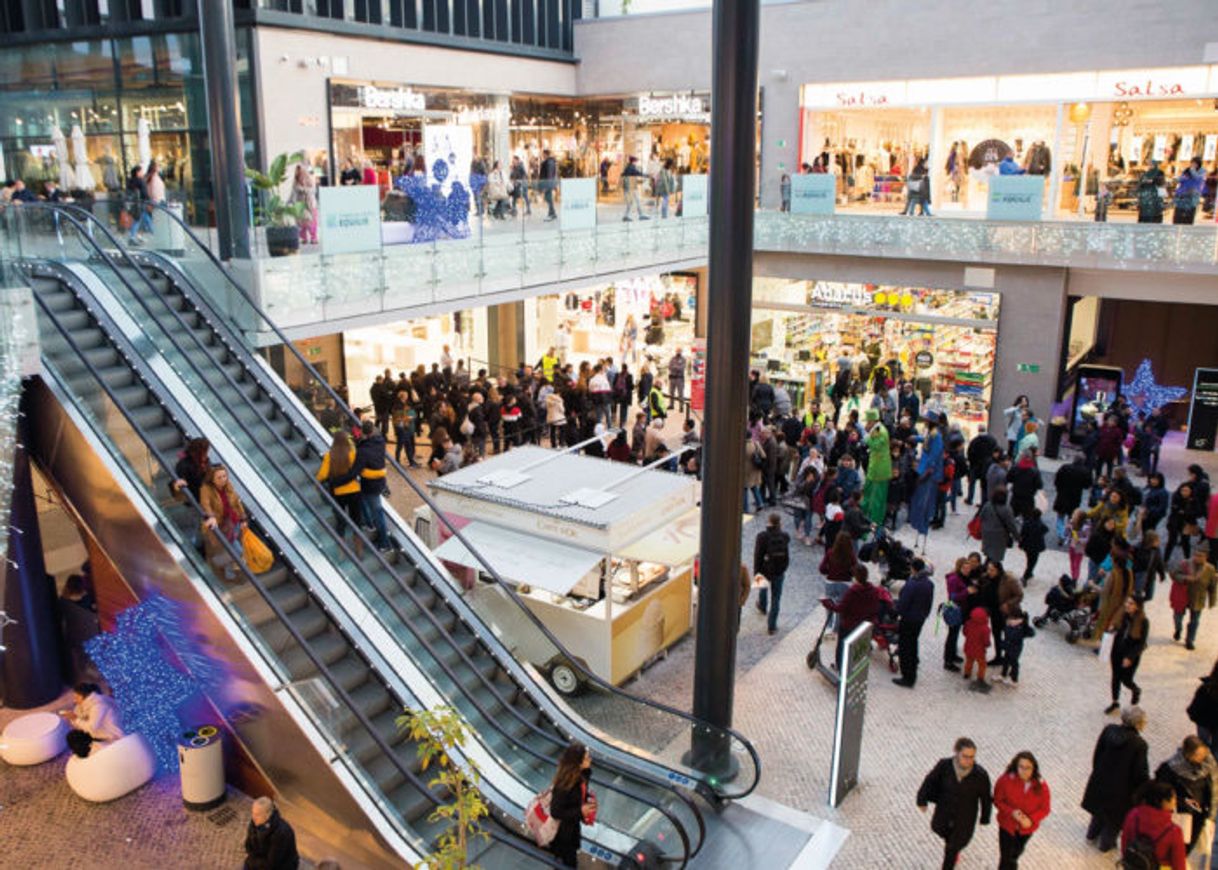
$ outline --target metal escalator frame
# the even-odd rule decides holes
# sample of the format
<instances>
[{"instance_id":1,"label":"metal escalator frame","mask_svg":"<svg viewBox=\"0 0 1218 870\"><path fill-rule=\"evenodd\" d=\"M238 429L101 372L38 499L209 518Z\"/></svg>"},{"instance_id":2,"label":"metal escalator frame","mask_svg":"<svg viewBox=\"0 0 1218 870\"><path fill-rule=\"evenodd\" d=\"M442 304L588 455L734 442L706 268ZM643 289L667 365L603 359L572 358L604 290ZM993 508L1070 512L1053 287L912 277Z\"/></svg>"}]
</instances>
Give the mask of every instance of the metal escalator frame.
<instances>
[{"instance_id":1,"label":"metal escalator frame","mask_svg":"<svg viewBox=\"0 0 1218 870\"><path fill-rule=\"evenodd\" d=\"M270 593L247 566L234 546L222 536L216 536L232 562L238 565L246 580L257 592L267 606L296 642L351 713L369 733L373 740L405 780L419 791L436 807L441 805L428 786L406 767L325 664L291 622ZM106 394L110 402L140 439L147 451L155 457L162 468L168 470L173 468L161 451L145 438L144 432L70 334L54 314L39 293L34 291L33 295L45 318L54 326L81 364ZM487 830L487 834L496 841L551 867L563 867L552 856L530 845L525 840ZM179 492L202 522L208 515L187 488ZM127 360L133 372L150 392L155 393L134 364ZM403 820L399 825L421 842L427 842ZM358 647L336 623L335 627L358 655ZM265 659L265 654L258 643L253 645ZM368 795L374 806L379 804L374 795ZM177 541L179 548L183 548L184 541ZM356 780L366 787L359 775ZM369 671L375 674L375 669L370 666ZM110 440L103 432L103 440ZM55 372L56 377L64 376Z\"/></svg>"},{"instance_id":2,"label":"metal escalator frame","mask_svg":"<svg viewBox=\"0 0 1218 870\"><path fill-rule=\"evenodd\" d=\"M449 678L458 692L462 695L475 707L491 728L505 738L507 745L530 756L539 761L552 764L556 759L548 758L505 731L475 696L466 687L428 641L416 629L414 623L368 574L362 561L356 557L342 535L335 535L331 524L318 514L317 510L303 495L300 500L322 528L336 539L341 550L357 565L359 570L375 593L393 612ZM353 529L371 549L378 561L398 582L401 588L439 631L441 639L446 640L470 669L477 679L508 712L522 724L548 742L557 745L562 745L557 737L525 719L518 709L507 700L469 657L448 630L443 627L433 611L419 601L416 592L405 584L393 567L371 543L356 524ZM215 387L202 372L156 314L151 311L146 301L117 269L113 259L100 248L95 239L90 236L88 242L98 256L115 274L169 341L202 383L215 393ZM651 797L640 795L614 783L599 779L597 783L609 790L617 792L638 805L656 810L666 817L683 841L685 856L682 860L682 865L697 852L696 848L691 851L689 837L682 824L667 809L653 805ZM650 786L661 789L686 804L699 827L699 849L705 836L704 822L698 809L687 797L666 783L658 782L649 782L643 774L633 771L614 771L615 765L605 764L606 769L637 779ZM339 513L338 505L331 495L315 481L314 477L293 448L286 443L273 425L268 425L274 436L281 446L331 504L332 509ZM106 324L95 314L98 325L124 357L131 358L122 349L128 342L121 329L106 316ZM210 350L200 342L193 330L173 307L167 303L165 307L183 329L203 352L210 355ZM239 394L248 407L253 408L252 400L244 392L241 387L221 365L217 367L233 390ZM123 255L154 293L160 293L139 265L124 250ZM484 642L481 635L474 626L468 626L476 639L483 642L484 647L497 665L502 668L503 664L493 648ZM251 433L245 423L234 415L233 419L248 438L262 450L262 442ZM534 787L502 761L501 766L510 777L523 784L530 790ZM274 400L274 394L255 378L255 384L263 390L288 423L293 423ZM216 336L244 369L250 369L218 331ZM85 234L74 213L80 210L74 209L63 215L76 229L81 236ZM273 459L264 453L267 462L278 471L289 489L295 488ZM629 840L633 835L606 822L611 830L615 830ZM100 229L114 242L119 251L123 250L103 225ZM85 292L100 312L102 307L86 288ZM454 617L466 623L457 612L452 610ZM306 436L303 440L305 446L313 447ZM69 211L66 209L55 209L56 213ZM551 724L558 728L560 724L551 720ZM224 404L223 400L216 394L217 400ZM442 696L447 696L445 692L437 692ZM157 402L164 408L163 400ZM612 850L596 844L607 851ZM89 214L91 221L97 220ZM392 637L397 632L389 632ZM345 514L340 514L347 521ZM525 689L517 683L520 689Z\"/></svg>"},{"instance_id":3,"label":"metal escalator frame","mask_svg":"<svg viewBox=\"0 0 1218 870\"><path fill-rule=\"evenodd\" d=\"M580 665L575 657L568 654L567 658L586 680L605 692L651 707L688 722L691 727L721 732L744 747L752 759L756 775L746 790L724 795L720 782L711 783L706 779L693 779L699 789L714 801L744 798L754 791L761 778L761 762L755 747L735 729L713 726L683 711L660 702L640 697L624 691ZM358 425L359 421L346 403L321 376L274 322L183 220L162 205L158 205L156 210L178 225L239 295L247 307L261 319L311 376L328 394L349 420ZM492 578L498 586L559 651L567 653L566 648L531 609L520 600L515 591L458 528L451 523L427 492L415 482L395 458L387 454L387 462L416 494L453 536L459 540L481 565L481 571ZM215 306L207 294L192 286L196 293L195 306L205 305L215 314ZM688 779L686 772L674 769L657 758L647 758L650 763ZM503 643L488 629L484 629L497 645ZM451 598L451 590L445 589L444 595ZM272 394L272 401L280 404ZM637 752L627 753L638 757Z\"/></svg>"}]
</instances>

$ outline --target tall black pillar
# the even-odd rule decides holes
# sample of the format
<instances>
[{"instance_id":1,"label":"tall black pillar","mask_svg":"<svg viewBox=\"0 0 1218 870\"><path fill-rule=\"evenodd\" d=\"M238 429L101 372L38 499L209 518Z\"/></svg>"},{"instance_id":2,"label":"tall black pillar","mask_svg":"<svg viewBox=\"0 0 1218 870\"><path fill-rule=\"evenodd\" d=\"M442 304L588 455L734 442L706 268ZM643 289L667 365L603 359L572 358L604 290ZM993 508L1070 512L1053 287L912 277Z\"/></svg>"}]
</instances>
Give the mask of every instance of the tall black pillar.
<instances>
[{"instance_id":1,"label":"tall black pillar","mask_svg":"<svg viewBox=\"0 0 1218 870\"><path fill-rule=\"evenodd\" d=\"M713 52L710 211L707 311L707 380L702 497L699 600L693 701L694 716L722 729L732 725L741 544L740 535L744 473L743 441L747 420L754 193L759 0L713 0ZM694 766L725 778L735 773L728 740L695 733L690 759Z\"/></svg>"},{"instance_id":2,"label":"tall black pillar","mask_svg":"<svg viewBox=\"0 0 1218 870\"><path fill-rule=\"evenodd\" d=\"M2 609L15 623L3 628L0 639L7 650L3 653L4 703L17 710L38 707L55 700L63 690L60 648L60 632L54 583L46 574L29 460L24 446L18 446L13 457L13 475L8 552ZM22 414L18 426L18 445L24 445L30 436L28 416Z\"/></svg>"},{"instance_id":3,"label":"tall black pillar","mask_svg":"<svg viewBox=\"0 0 1218 870\"><path fill-rule=\"evenodd\" d=\"M239 111L239 97L236 73L235 33L231 0L198 3L211 154L212 183L221 259L246 258L250 257L248 208L244 174L244 150Z\"/></svg>"}]
</instances>

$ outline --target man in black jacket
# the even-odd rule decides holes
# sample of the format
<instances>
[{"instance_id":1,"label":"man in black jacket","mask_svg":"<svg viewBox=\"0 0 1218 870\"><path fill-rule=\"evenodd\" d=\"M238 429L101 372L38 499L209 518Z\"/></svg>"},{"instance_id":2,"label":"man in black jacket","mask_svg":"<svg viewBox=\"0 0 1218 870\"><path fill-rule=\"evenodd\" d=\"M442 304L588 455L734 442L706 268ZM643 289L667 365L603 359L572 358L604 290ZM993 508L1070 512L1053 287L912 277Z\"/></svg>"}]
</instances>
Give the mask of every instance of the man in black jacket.
<instances>
[{"instance_id":1,"label":"man in black jacket","mask_svg":"<svg viewBox=\"0 0 1218 870\"><path fill-rule=\"evenodd\" d=\"M245 870L296 870L300 864L296 845L294 831L278 812L272 800L266 796L255 800L251 808L251 819L247 829L244 847L247 856L244 865Z\"/></svg>"},{"instance_id":2,"label":"man in black jacket","mask_svg":"<svg viewBox=\"0 0 1218 870\"><path fill-rule=\"evenodd\" d=\"M941 759L926 777L918 791L916 801L923 813L930 802L936 804L931 823L932 831L945 841L942 869L949 870L955 867L959 854L970 842L976 826L979 809L981 825L989 825L992 803L990 778L984 768L976 764L976 745L970 738L962 737L955 742L953 756Z\"/></svg>"},{"instance_id":3,"label":"man in black jacket","mask_svg":"<svg viewBox=\"0 0 1218 870\"><path fill-rule=\"evenodd\" d=\"M557 164L549 149L545 149L539 171L539 178L544 198L549 212L545 220L549 221L558 218L554 205L554 192L558 182L558 175Z\"/></svg>"},{"instance_id":4,"label":"man in black jacket","mask_svg":"<svg viewBox=\"0 0 1218 870\"><path fill-rule=\"evenodd\" d=\"M1149 779L1148 752L1147 742L1139 735L1145 726L1146 716L1142 709L1135 706L1122 711L1120 724L1107 725L1101 733L1094 750L1092 771L1085 790L1082 807L1092 815L1087 832L1087 840L1099 839L1097 845L1102 853L1114 848L1125 817L1134 804L1134 793Z\"/></svg>"},{"instance_id":5,"label":"man in black jacket","mask_svg":"<svg viewBox=\"0 0 1218 870\"><path fill-rule=\"evenodd\" d=\"M919 661L919 641L921 630L932 609L934 590L934 583L930 578L927 566L923 559L915 558L911 564L913 575L903 586L895 609L900 618L898 628L898 657L902 675L892 681L902 687L911 688L915 686Z\"/></svg>"},{"instance_id":6,"label":"man in black jacket","mask_svg":"<svg viewBox=\"0 0 1218 870\"><path fill-rule=\"evenodd\" d=\"M1055 499L1052 507L1057 517L1056 528L1059 543L1066 541L1066 524L1082 503L1083 495L1092 484L1092 475L1082 454L1077 454L1072 462L1062 465L1054 476Z\"/></svg>"},{"instance_id":7,"label":"man in black jacket","mask_svg":"<svg viewBox=\"0 0 1218 870\"><path fill-rule=\"evenodd\" d=\"M782 530L780 514L771 512L768 519L768 525L755 539L753 563L754 574L763 575L769 583L769 592L764 588L760 589L758 595L758 608L764 614L768 613L768 632L771 636L776 633L784 577L789 564L789 536Z\"/></svg>"},{"instance_id":8,"label":"man in black jacket","mask_svg":"<svg viewBox=\"0 0 1218 870\"><path fill-rule=\"evenodd\" d=\"M976 486L980 481L981 489L981 502L984 503L987 498L986 473L992 461L993 454L998 446L997 441L986 430L984 426L980 426L977 434L969 443L966 449L966 457L968 468L969 483L965 503L972 506Z\"/></svg>"}]
</instances>

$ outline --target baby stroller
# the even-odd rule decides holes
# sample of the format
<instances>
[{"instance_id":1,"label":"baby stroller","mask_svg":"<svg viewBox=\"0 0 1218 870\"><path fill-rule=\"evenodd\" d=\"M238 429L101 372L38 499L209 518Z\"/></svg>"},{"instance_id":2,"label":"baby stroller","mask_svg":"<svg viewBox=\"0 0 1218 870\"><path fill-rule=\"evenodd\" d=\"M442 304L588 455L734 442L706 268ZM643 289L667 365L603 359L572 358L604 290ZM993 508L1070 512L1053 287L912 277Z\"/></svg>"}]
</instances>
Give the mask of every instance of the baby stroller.
<instances>
[{"instance_id":1,"label":"baby stroller","mask_svg":"<svg viewBox=\"0 0 1218 870\"><path fill-rule=\"evenodd\" d=\"M1045 597L1046 610L1044 614L1033 619L1033 624L1039 629L1050 623L1064 622L1067 628L1066 641L1074 644L1079 638L1089 634L1096 619L1096 615L1093 611L1093 604L1096 597L1095 592L1090 586L1078 591L1076 582L1068 575L1063 574L1056 585L1049 590Z\"/></svg>"},{"instance_id":2,"label":"baby stroller","mask_svg":"<svg viewBox=\"0 0 1218 870\"><path fill-rule=\"evenodd\" d=\"M875 563L881 570L881 585L887 586L894 582L908 580L911 574L911 564L915 555L913 551L888 534L883 527L878 527L873 539L859 548L859 561Z\"/></svg>"},{"instance_id":3,"label":"baby stroller","mask_svg":"<svg viewBox=\"0 0 1218 870\"><path fill-rule=\"evenodd\" d=\"M872 640L875 647L887 653L889 671L895 673L898 668L897 659L898 651L897 647L898 631L892 596L886 588L879 586L881 606L873 623ZM826 613L825 621L813 647L806 657L807 666L818 671L830 682L835 685L841 681L834 659L822 660L821 653L821 646L833 614L838 612L838 604L829 598L823 598L819 600Z\"/></svg>"}]
</instances>

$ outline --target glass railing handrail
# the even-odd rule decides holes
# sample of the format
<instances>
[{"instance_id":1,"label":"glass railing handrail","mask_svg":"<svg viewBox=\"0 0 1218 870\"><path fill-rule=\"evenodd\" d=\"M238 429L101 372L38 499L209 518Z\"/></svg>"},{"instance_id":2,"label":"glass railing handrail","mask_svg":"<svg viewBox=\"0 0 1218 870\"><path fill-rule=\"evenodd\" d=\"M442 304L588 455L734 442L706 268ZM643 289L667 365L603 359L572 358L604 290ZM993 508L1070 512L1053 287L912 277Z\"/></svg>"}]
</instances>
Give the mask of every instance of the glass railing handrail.
<instances>
[{"instance_id":1,"label":"glass railing handrail","mask_svg":"<svg viewBox=\"0 0 1218 870\"><path fill-rule=\"evenodd\" d=\"M706 773L683 764L681 772L703 787L709 788L718 798L741 798L752 792L760 778L760 759L753 745L735 730L710 725L685 712L656 701L639 697L623 691L582 666L568 652L567 657L583 678L600 690L629 702L646 706L688 723L691 728L719 734L743 748L753 764L753 776L743 790L726 790L724 781L715 773ZM387 463L393 467L398 478L407 484L454 537L458 538L478 562L481 568L514 603L520 612L559 651L566 653L566 648L542 621L518 596L515 591L460 530L452 523L429 495L392 456L387 456ZM175 215L165 211L173 221L179 224L186 235L243 300L251 313L271 330L304 369L329 396L354 425L360 424L358 418L273 321L266 315L243 287L223 267L208 248L195 238L190 228ZM655 759L656 764L671 769L671 762ZM451 590L445 585L445 594Z\"/></svg>"},{"instance_id":2,"label":"glass railing handrail","mask_svg":"<svg viewBox=\"0 0 1218 870\"><path fill-rule=\"evenodd\" d=\"M538 760L552 763L556 759L543 756L521 741L515 740L503 730L500 723L486 709L478 699L470 695L461 681L427 639L420 633L415 624L400 608L365 572L363 562L351 552L342 535L336 537L340 549L344 551L348 558L365 577L369 585L379 596L378 606L385 606L394 611L400 622L428 652L438 667L447 674L453 685L480 714L489 727L500 732L511 745ZM563 745L555 737L527 720L501 695L496 686L481 673L475 663L471 661L457 642L441 629L440 636L448 641L483 684L512 714L515 718L532 731L557 747ZM157 321L157 315L152 312L143 296L134 290L122 275L115 272L120 280L153 321L157 322L167 341L174 346L179 356L195 373L201 383L208 383L206 376L199 372L194 362L169 331ZM604 787L621 794L627 801L636 801L642 806L649 806L649 799L609 782L600 782ZM397 577L392 567L368 540L359 526L353 524L352 529L367 544L386 570ZM279 440L281 448L312 478L310 471L304 467L295 451L285 443L274 427L269 427L274 437ZM249 431L245 423L234 414L230 422L235 422L247 437L248 442L255 445L261 451L263 447L260 439ZM683 827L665 809L660 811L667 816L684 843L687 858L691 854L687 837ZM313 514L317 525L328 533L333 531L328 523L318 514L308 499L301 499L301 504ZM400 585L412 597L437 628L441 628L438 618L420 602L407 584ZM229 382L229 386L252 407L252 401L221 367L217 369ZM198 343L198 339L177 312L167 306L170 315L176 319L180 327ZM150 292L156 293L155 289L138 264L128 257L128 261L148 284ZM101 225L100 230L118 250L123 251L105 227ZM80 214L88 221L96 221L88 212L72 209L72 214ZM697 810L690 803L687 808L693 813L700 828L702 820L697 817ZM277 467L274 457L266 456L268 466ZM108 260L108 256L98 247L94 253ZM603 814L601 822L612 827L611 821ZM303 525L312 537L314 528ZM292 485L285 477L284 482L289 491ZM332 506L337 511L338 505L331 498ZM683 799L678 793L674 793L687 804L687 799ZM313 537L320 548L324 546ZM513 770L509 763L505 769ZM519 771L512 772L519 777ZM112 327L111 332L119 332ZM530 783L531 788L538 783ZM90 238L90 243L96 242Z\"/></svg>"},{"instance_id":3,"label":"glass railing handrail","mask_svg":"<svg viewBox=\"0 0 1218 870\"><path fill-rule=\"evenodd\" d=\"M329 690L337 696L399 773L429 800L433 806L439 806L440 802L425 783L401 760L339 682L326 664L311 647L258 578L248 567L240 552L223 535L215 536L228 557L244 576L244 581L252 587L324 679ZM54 315L40 295L36 291L34 295L46 322L53 324L60 337L73 352L76 362L84 367L114 408L143 443L146 450L165 471L172 467L166 457L147 439L139 425L123 405L71 335ZM519 840L505 836L496 831L487 831L489 835L498 842L553 867L562 866L552 858ZM208 515L188 488L179 493L201 523ZM343 753L339 753L344 764L366 790L369 786L365 772ZM407 840L418 842L419 838L396 813L390 818ZM272 660L267 661L283 683L281 662ZM186 540L178 540L179 549L188 553L193 549ZM258 641L252 645L265 657L269 654ZM327 735L327 740L341 745L342 741L337 735ZM384 807L383 803L370 794L375 806ZM175 523L165 522L165 529L176 529ZM322 723L311 716L319 731Z\"/></svg>"}]
</instances>

